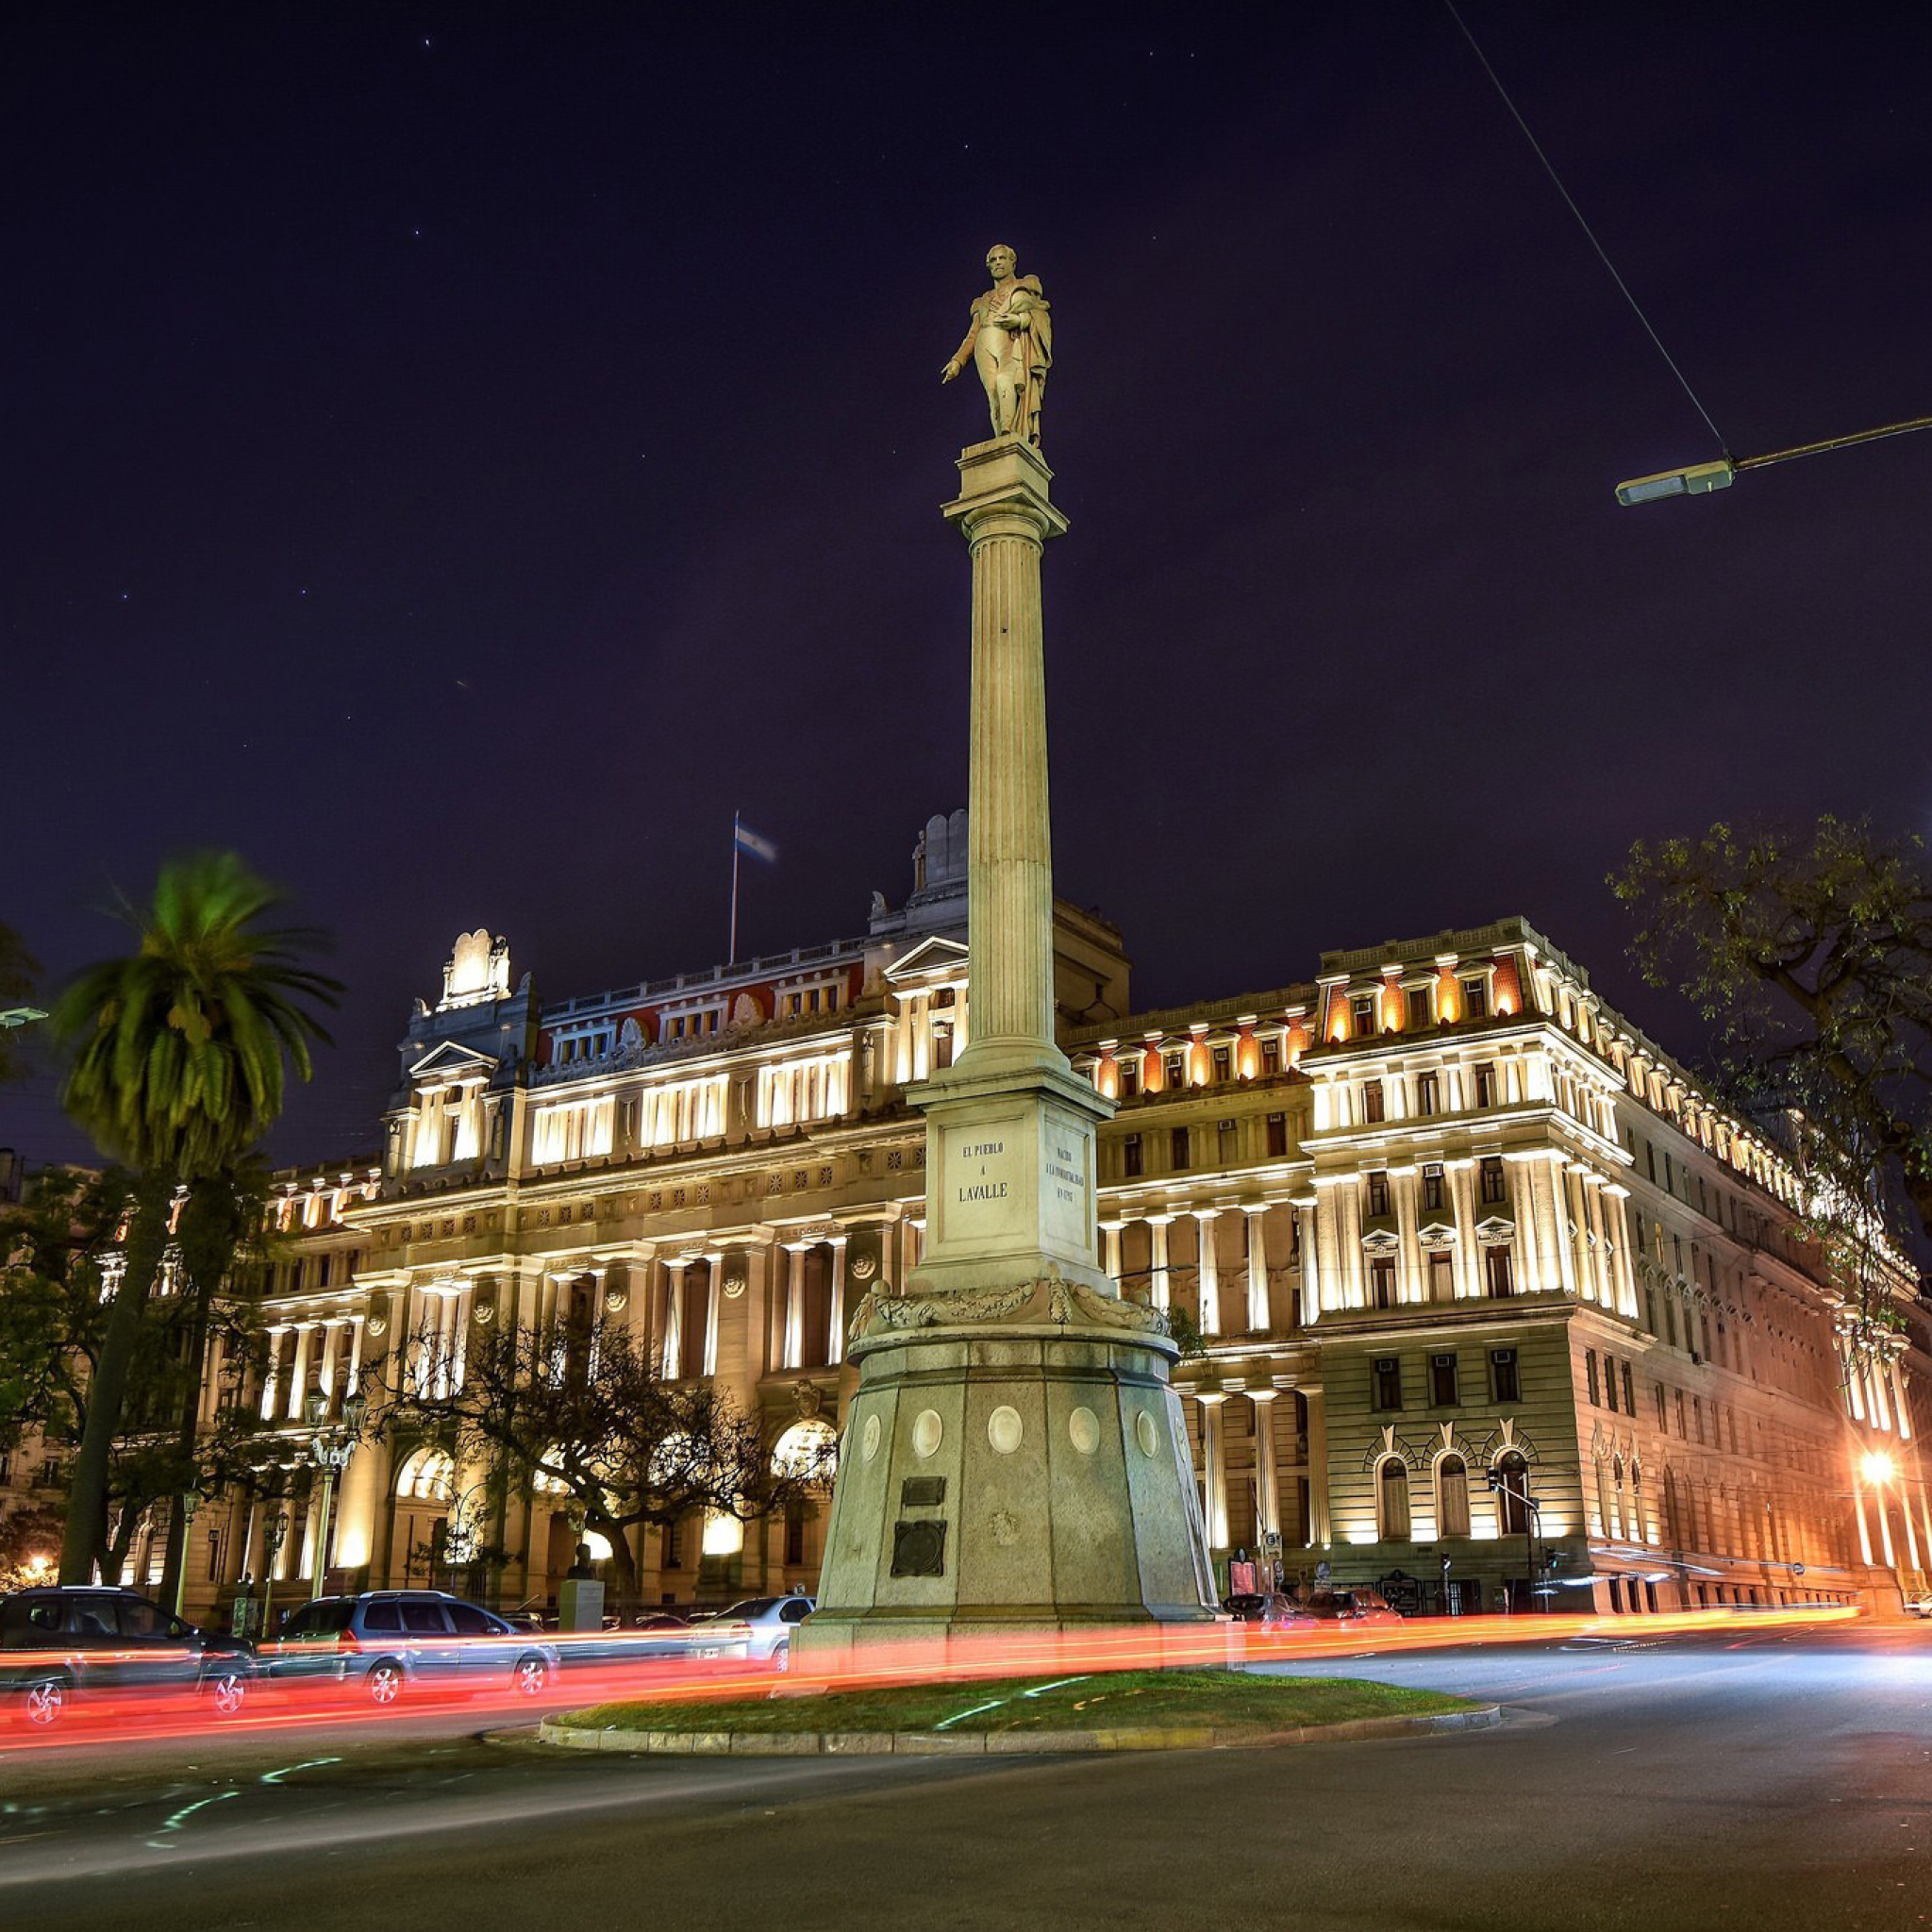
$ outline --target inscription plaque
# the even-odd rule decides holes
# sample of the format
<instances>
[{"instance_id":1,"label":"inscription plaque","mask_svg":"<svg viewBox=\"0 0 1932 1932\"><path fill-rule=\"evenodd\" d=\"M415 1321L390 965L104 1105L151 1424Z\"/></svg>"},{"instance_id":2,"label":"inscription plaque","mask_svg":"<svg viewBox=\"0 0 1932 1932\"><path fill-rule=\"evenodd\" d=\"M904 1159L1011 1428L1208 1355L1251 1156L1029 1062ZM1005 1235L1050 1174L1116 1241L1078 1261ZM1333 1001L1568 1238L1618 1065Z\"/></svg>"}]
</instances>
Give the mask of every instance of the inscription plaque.
<instances>
[{"instance_id":1,"label":"inscription plaque","mask_svg":"<svg viewBox=\"0 0 1932 1932\"><path fill-rule=\"evenodd\" d=\"M947 1479L942 1476L906 1477L902 1482L901 1507L906 1508L938 1507L943 1505Z\"/></svg>"}]
</instances>

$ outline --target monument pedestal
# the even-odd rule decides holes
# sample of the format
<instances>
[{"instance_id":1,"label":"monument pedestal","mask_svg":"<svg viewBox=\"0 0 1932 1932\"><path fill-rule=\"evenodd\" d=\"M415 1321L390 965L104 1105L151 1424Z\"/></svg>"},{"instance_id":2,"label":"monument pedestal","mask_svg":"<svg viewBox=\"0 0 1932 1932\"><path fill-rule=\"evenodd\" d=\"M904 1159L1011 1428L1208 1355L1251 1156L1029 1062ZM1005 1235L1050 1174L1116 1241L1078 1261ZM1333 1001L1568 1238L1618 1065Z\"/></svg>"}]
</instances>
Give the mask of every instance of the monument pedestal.
<instances>
[{"instance_id":1,"label":"monument pedestal","mask_svg":"<svg viewBox=\"0 0 1932 1932\"><path fill-rule=\"evenodd\" d=\"M1180 1403L1168 1377L1177 1352L1158 1313L1123 1299L1097 1262L1095 1127L1114 1105L1075 1075L1055 1041L1054 955L1040 560L1044 542L1067 527L1047 495L1052 474L1031 444L1005 438L971 447L960 455L961 495L943 511L971 545L974 583L968 881L968 1046L957 1063L909 1094L926 1114L926 1256L901 1293L882 1282L856 1310L847 1350L860 1375L844 1431L816 1609L800 1633L800 1648L816 1652L871 1640L1210 1619L1214 1586Z\"/></svg>"}]
</instances>

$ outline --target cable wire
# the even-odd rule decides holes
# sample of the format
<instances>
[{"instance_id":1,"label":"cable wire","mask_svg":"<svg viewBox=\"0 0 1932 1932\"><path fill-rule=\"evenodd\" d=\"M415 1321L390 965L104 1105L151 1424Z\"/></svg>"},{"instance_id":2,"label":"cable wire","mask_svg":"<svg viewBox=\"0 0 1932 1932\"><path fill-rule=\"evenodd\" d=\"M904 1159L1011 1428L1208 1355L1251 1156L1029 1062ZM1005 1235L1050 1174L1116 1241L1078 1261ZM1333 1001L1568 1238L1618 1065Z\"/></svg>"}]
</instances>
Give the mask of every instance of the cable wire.
<instances>
[{"instance_id":1,"label":"cable wire","mask_svg":"<svg viewBox=\"0 0 1932 1932\"><path fill-rule=\"evenodd\" d=\"M1543 168L1670 370L1708 427L1726 459L1731 456L1728 443L1590 225L1452 0L1443 0L1446 8Z\"/></svg>"}]
</instances>

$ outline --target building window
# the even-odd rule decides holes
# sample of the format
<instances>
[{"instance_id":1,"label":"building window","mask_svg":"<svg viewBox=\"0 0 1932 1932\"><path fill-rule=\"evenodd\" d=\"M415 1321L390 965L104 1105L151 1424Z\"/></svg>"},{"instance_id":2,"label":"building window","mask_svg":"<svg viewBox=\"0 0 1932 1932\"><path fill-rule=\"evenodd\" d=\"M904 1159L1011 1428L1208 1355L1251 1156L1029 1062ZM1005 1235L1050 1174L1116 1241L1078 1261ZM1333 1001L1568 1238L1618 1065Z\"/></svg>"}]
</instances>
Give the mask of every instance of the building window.
<instances>
[{"instance_id":1,"label":"building window","mask_svg":"<svg viewBox=\"0 0 1932 1932\"><path fill-rule=\"evenodd\" d=\"M1458 1406L1458 1357L1453 1353L1437 1353L1430 1357L1431 1392L1432 1407Z\"/></svg>"},{"instance_id":2,"label":"building window","mask_svg":"<svg viewBox=\"0 0 1932 1932\"><path fill-rule=\"evenodd\" d=\"M1373 1257L1370 1263L1371 1304L1374 1308L1387 1309L1396 1307L1396 1265L1394 1259L1389 1257Z\"/></svg>"},{"instance_id":3,"label":"building window","mask_svg":"<svg viewBox=\"0 0 1932 1932\"><path fill-rule=\"evenodd\" d=\"M662 1569L675 1570L683 1568L683 1524L681 1520L675 1520L664 1524L661 1531Z\"/></svg>"},{"instance_id":4,"label":"building window","mask_svg":"<svg viewBox=\"0 0 1932 1932\"><path fill-rule=\"evenodd\" d=\"M1398 1457L1388 1457L1379 1466L1377 1486L1377 1532L1383 1541L1407 1541L1411 1536L1407 1473L1405 1465Z\"/></svg>"},{"instance_id":5,"label":"building window","mask_svg":"<svg viewBox=\"0 0 1932 1932\"><path fill-rule=\"evenodd\" d=\"M1123 1101L1138 1097L1140 1090L1141 1063L1139 1055L1129 1055L1119 1062L1119 1094Z\"/></svg>"},{"instance_id":6,"label":"building window","mask_svg":"<svg viewBox=\"0 0 1932 1932\"><path fill-rule=\"evenodd\" d=\"M784 1563L789 1567L799 1567L805 1563L805 1511L801 1506L794 1504L787 1508L784 1530Z\"/></svg>"},{"instance_id":7,"label":"building window","mask_svg":"<svg viewBox=\"0 0 1932 1932\"><path fill-rule=\"evenodd\" d=\"M1439 1538L1466 1538L1471 1534L1466 1465L1461 1456L1451 1454L1441 1457L1436 1465L1437 1529Z\"/></svg>"},{"instance_id":8,"label":"building window","mask_svg":"<svg viewBox=\"0 0 1932 1932\"><path fill-rule=\"evenodd\" d=\"M1408 989L1407 992L1407 1025L1410 1030L1422 1030L1433 1024L1433 1014L1430 990L1424 986Z\"/></svg>"},{"instance_id":9,"label":"building window","mask_svg":"<svg viewBox=\"0 0 1932 1932\"><path fill-rule=\"evenodd\" d=\"M1440 1108L1440 1085L1438 1074L1427 1072L1417 1076L1416 1087L1417 1113L1424 1117L1436 1115Z\"/></svg>"},{"instance_id":10,"label":"building window","mask_svg":"<svg viewBox=\"0 0 1932 1932\"><path fill-rule=\"evenodd\" d=\"M1365 1191L1366 1212L1372 1216L1387 1216L1391 1211L1391 1200L1389 1177L1385 1171L1376 1171L1366 1175Z\"/></svg>"},{"instance_id":11,"label":"building window","mask_svg":"<svg viewBox=\"0 0 1932 1932\"><path fill-rule=\"evenodd\" d=\"M1191 1167L1190 1129L1177 1126L1171 1131L1171 1167L1176 1171L1185 1171Z\"/></svg>"},{"instance_id":12,"label":"building window","mask_svg":"<svg viewBox=\"0 0 1932 1932\"><path fill-rule=\"evenodd\" d=\"M1486 980L1480 976L1465 979L1462 984L1465 1017L1474 1021L1488 1017L1488 993Z\"/></svg>"},{"instance_id":13,"label":"building window","mask_svg":"<svg viewBox=\"0 0 1932 1932\"><path fill-rule=\"evenodd\" d=\"M1445 1177L1443 1168L1438 1164L1424 1166L1423 1173L1423 1207L1425 1211L1440 1211L1445 1207Z\"/></svg>"},{"instance_id":14,"label":"building window","mask_svg":"<svg viewBox=\"0 0 1932 1932\"><path fill-rule=\"evenodd\" d=\"M1266 1152L1271 1157L1285 1157L1288 1153L1288 1138L1285 1113L1271 1113L1266 1118Z\"/></svg>"},{"instance_id":15,"label":"building window","mask_svg":"<svg viewBox=\"0 0 1932 1932\"><path fill-rule=\"evenodd\" d=\"M1487 1108L1495 1106L1495 1085L1494 1069L1491 1064L1484 1063L1474 1069L1474 1106L1479 1108Z\"/></svg>"},{"instance_id":16,"label":"building window","mask_svg":"<svg viewBox=\"0 0 1932 1932\"><path fill-rule=\"evenodd\" d=\"M1518 1404L1522 1399L1518 1351L1513 1348L1491 1349L1490 1356L1493 1399L1499 1406Z\"/></svg>"},{"instance_id":17,"label":"building window","mask_svg":"<svg viewBox=\"0 0 1932 1932\"><path fill-rule=\"evenodd\" d=\"M1141 1135L1136 1133L1125 1136L1123 1145L1123 1162L1124 1175L1128 1178L1139 1177L1144 1173L1144 1158Z\"/></svg>"},{"instance_id":18,"label":"building window","mask_svg":"<svg viewBox=\"0 0 1932 1932\"><path fill-rule=\"evenodd\" d=\"M1168 1091L1177 1091L1185 1086L1185 1056L1175 1053L1167 1056L1165 1059L1165 1083Z\"/></svg>"},{"instance_id":19,"label":"building window","mask_svg":"<svg viewBox=\"0 0 1932 1932\"><path fill-rule=\"evenodd\" d=\"M1400 1410L1403 1407L1399 1357L1376 1357L1372 1362L1372 1407L1379 1411Z\"/></svg>"},{"instance_id":20,"label":"building window","mask_svg":"<svg viewBox=\"0 0 1932 1932\"><path fill-rule=\"evenodd\" d=\"M1506 1298L1513 1295L1513 1275L1510 1246L1491 1246L1485 1250L1486 1280L1489 1293L1493 1297Z\"/></svg>"},{"instance_id":21,"label":"building window","mask_svg":"<svg viewBox=\"0 0 1932 1932\"><path fill-rule=\"evenodd\" d=\"M1260 1052L1260 1071L1264 1077L1278 1075L1281 1071L1281 1047L1278 1041L1272 1040L1262 1042Z\"/></svg>"},{"instance_id":22,"label":"building window","mask_svg":"<svg viewBox=\"0 0 1932 1932\"><path fill-rule=\"evenodd\" d=\"M1483 1205L1503 1205L1507 1199L1506 1179L1502 1158L1495 1157L1483 1158L1479 1164L1479 1194Z\"/></svg>"},{"instance_id":23,"label":"building window","mask_svg":"<svg viewBox=\"0 0 1932 1932\"><path fill-rule=\"evenodd\" d=\"M1634 1418L1635 1412L1633 1379L1630 1362L1626 1359L1621 1363L1621 1370L1624 1412Z\"/></svg>"},{"instance_id":24,"label":"building window","mask_svg":"<svg viewBox=\"0 0 1932 1932\"><path fill-rule=\"evenodd\" d=\"M1353 1035L1357 1038L1370 1037L1377 1031L1374 1016L1375 1000L1374 995L1359 995L1351 1000L1351 1023Z\"/></svg>"},{"instance_id":25,"label":"building window","mask_svg":"<svg viewBox=\"0 0 1932 1932\"><path fill-rule=\"evenodd\" d=\"M1445 1251L1431 1251L1427 1257L1428 1291L1430 1299L1437 1302L1446 1302L1454 1299L1454 1264L1452 1255Z\"/></svg>"},{"instance_id":26,"label":"building window","mask_svg":"<svg viewBox=\"0 0 1932 1932\"><path fill-rule=\"evenodd\" d=\"M1213 1047L1212 1057L1213 1078L1218 1082L1224 1082L1232 1078L1232 1062L1231 1048L1225 1044Z\"/></svg>"},{"instance_id":27,"label":"building window","mask_svg":"<svg viewBox=\"0 0 1932 1932\"><path fill-rule=\"evenodd\" d=\"M1661 1431L1666 1431L1668 1427L1666 1390L1660 1382L1654 1384L1655 1402L1657 1416L1657 1426Z\"/></svg>"},{"instance_id":28,"label":"building window","mask_svg":"<svg viewBox=\"0 0 1932 1932\"><path fill-rule=\"evenodd\" d=\"M1592 1406L1601 1406L1598 1361L1594 1350L1587 1350L1586 1355L1586 1372L1589 1402Z\"/></svg>"},{"instance_id":29,"label":"building window","mask_svg":"<svg viewBox=\"0 0 1932 1932\"><path fill-rule=\"evenodd\" d=\"M1495 1469L1502 1485L1497 1493L1498 1531L1503 1536L1525 1534L1529 1524L1527 1463L1520 1452L1509 1451L1497 1459Z\"/></svg>"},{"instance_id":30,"label":"building window","mask_svg":"<svg viewBox=\"0 0 1932 1932\"><path fill-rule=\"evenodd\" d=\"M1363 1090L1363 1118L1366 1123L1379 1123L1384 1121L1386 1116L1385 1091L1382 1081L1370 1081L1365 1083Z\"/></svg>"}]
</instances>

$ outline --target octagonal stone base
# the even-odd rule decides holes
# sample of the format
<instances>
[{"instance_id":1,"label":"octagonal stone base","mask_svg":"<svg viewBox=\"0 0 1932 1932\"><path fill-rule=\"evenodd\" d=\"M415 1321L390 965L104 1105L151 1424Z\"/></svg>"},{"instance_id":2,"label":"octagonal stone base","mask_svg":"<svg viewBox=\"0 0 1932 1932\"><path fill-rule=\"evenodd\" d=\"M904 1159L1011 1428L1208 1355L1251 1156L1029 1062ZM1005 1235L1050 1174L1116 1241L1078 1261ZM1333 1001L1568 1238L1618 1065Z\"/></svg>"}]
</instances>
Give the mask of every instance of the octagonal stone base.
<instances>
[{"instance_id":1,"label":"octagonal stone base","mask_svg":"<svg viewBox=\"0 0 1932 1932\"><path fill-rule=\"evenodd\" d=\"M940 1637L1008 1629L1210 1621L1216 1612L1212 1575L1179 1400L1168 1381L1174 1347L1162 1337L1023 1318L1015 1323L931 1325L857 1343L861 1376L843 1438L816 1611L801 1632L800 1649L817 1652L877 1640Z\"/></svg>"}]
</instances>

